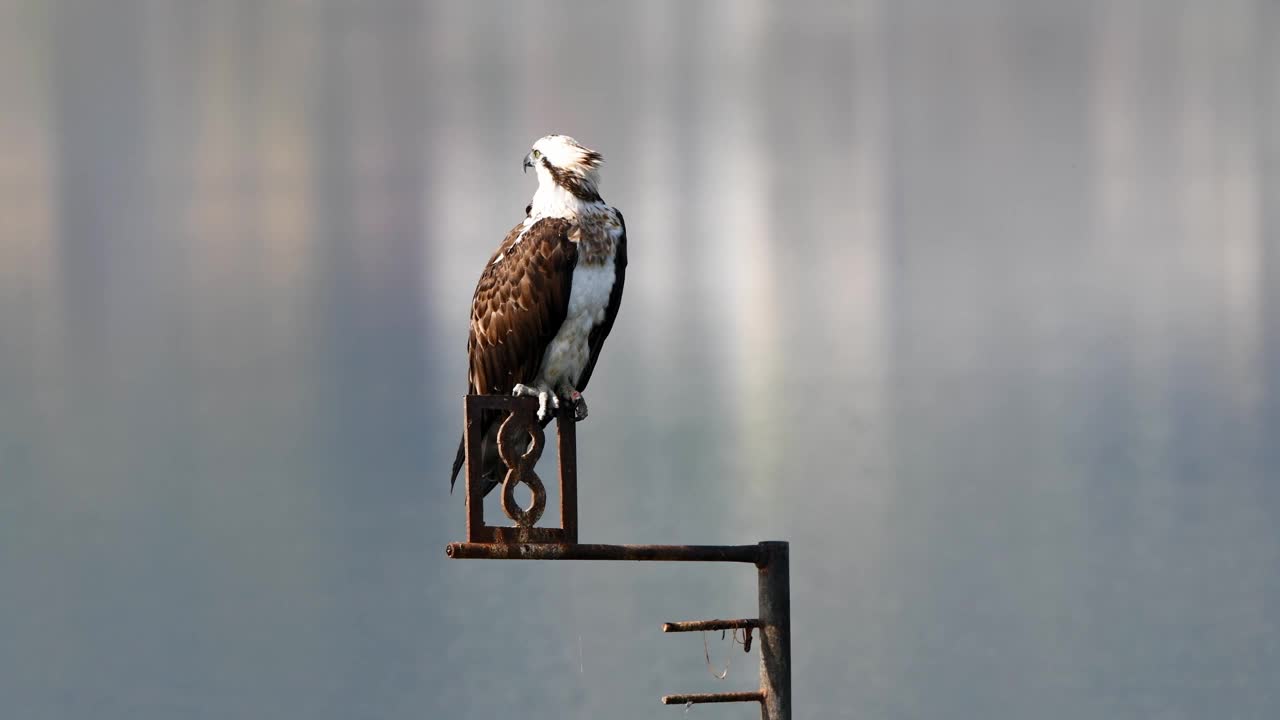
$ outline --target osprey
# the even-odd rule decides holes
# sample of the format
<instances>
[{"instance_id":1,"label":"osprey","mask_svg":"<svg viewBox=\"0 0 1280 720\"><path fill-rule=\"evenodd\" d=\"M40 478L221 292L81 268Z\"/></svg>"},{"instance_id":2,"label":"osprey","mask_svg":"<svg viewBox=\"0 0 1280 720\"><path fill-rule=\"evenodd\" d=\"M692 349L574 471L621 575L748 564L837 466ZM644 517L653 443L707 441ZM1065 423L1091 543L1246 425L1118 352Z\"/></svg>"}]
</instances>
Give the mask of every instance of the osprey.
<instances>
[{"instance_id":1,"label":"osprey","mask_svg":"<svg viewBox=\"0 0 1280 720\"><path fill-rule=\"evenodd\" d=\"M573 409L577 421L587 417L587 407L580 392L585 389L619 309L627 263L625 226L622 214L604 203L598 191L598 170L604 158L565 135L548 135L536 141L522 163L525 170L535 169L539 183L523 221L512 228L483 269L473 297L468 342L470 394L510 394L539 398L538 418L545 426L563 402ZM501 462L497 452L498 417L482 417L481 471L486 493L502 481ZM465 447L460 442L451 477L451 491L464 460Z\"/></svg>"}]
</instances>

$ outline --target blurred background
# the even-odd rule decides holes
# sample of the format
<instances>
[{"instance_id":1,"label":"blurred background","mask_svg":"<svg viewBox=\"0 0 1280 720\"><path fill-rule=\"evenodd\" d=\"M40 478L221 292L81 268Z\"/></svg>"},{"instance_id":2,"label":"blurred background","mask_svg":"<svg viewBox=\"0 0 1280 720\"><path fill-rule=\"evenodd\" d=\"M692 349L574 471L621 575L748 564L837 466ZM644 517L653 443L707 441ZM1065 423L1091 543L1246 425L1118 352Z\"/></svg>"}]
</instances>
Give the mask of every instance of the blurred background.
<instances>
[{"instance_id":1,"label":"blurred background","mask_svg":"<svg viewBox=\"0 0 1280 720\"><path fill-rule=\"evenodd\" d=\"M588 393L592 414L580 430L582 539L597 542L738 543L791 540L797 718L1277 718L1280 710L1280 28L1276 2L976 1L537 3L0 0L0 703L10 718L659 718L682 712L657 704L661 693L752 689L758 658L737 653L724 682L709 677L699 635L662 636L661 621L754 614L754 573L743 567L447 562L442 546L464 536L463 498L446 487L460 426L469 299L481 267L535 189L520 160L539 135L566 132L606 154L602 194L627 214L631 264L623 309ZM754 708L697 706L696 718L752 718ZM719 635L709 638L713 664L730 655Z\"/></svg>"}]
</instances>

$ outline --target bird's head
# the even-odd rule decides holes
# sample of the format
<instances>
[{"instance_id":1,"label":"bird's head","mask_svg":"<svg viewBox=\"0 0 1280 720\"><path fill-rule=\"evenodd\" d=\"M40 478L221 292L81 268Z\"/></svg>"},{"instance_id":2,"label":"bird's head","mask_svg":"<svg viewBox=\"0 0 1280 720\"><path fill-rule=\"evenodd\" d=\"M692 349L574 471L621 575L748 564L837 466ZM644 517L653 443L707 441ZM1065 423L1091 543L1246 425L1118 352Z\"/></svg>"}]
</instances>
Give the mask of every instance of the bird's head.
<instances>
[{"instance_id":1,"label":"bird's head","mask_svg":"<svg viewBox=\"0 0 1280 720\"><path fill-rule=\"evenodd\" d=\"M583 200L600 200L596 189L598 182L598 168L604 163L601 153L585 147L568 135L546 135L536 141L524 159L524 169L534 168L538 176L540 187L558 186Z\"/></svg>"}]
</instances>

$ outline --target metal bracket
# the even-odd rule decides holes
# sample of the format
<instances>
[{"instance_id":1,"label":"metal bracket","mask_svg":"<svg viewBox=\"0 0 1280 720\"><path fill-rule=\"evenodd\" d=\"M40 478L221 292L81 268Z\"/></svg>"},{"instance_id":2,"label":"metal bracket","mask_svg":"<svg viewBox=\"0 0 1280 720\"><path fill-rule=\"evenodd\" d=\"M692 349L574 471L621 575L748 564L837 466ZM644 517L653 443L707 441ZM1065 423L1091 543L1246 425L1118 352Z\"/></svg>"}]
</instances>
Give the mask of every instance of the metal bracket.
<instances>
[{"instance_id":1,"label":"metal bracket","mask_svg":"<svg viewBox=\"0 0 1280 720\"><path fill-rule=\"evenodd\" d=\"M750 652L752 630L758 630L760 635L760 689L755 691L703 694L680 694L663 696L662 703L669 705L736 702L757 702L761 704L761 715L764 720L789 720L791 703L790 692L789 544L784 542L763 542L759 544L760 558L757 563L759 618L673 622L663 624L663 632L689 632L736 629L745 629L744 651Z\"/></svg>"},{"instance_id":2,"label":"metal bracket","mask_svg":"<svg viewBox=\"0 0 1280 720\"><path fill-rule=\"evenodd\" d=\"M464 431L467 519L467 541L474 543L559 543L577 543L576 423L571 411L558 413L556 420L559 467L560 527L537 527L546 506L546 490L534 468L544 449L545 437L541 423L536 419L537 400L526 397L467 395L464 401L465 424ZM500 489L503 509L515 526L488 526L484 516L485 481L481 477L480 459L485 435L493 424L498 424L496 435L499 455L507 470ZM519 484L525 484L531 491L532 501L529 507L521 508L515 500L514 491Z\"/></svg>"}]
</instances>

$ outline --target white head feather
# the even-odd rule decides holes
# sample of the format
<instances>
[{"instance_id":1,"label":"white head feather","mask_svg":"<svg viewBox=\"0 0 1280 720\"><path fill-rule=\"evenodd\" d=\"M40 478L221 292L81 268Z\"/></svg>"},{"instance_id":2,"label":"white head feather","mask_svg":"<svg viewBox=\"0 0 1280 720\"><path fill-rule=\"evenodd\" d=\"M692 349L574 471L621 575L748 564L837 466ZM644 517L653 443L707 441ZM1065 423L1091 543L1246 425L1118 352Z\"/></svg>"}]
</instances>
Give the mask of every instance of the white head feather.
<instances>
[{"instance_id":1,"label":"white head feather","mask_svg":"<svg viewBox=\"0 0 1280 720\"><path fill-rule=\"evenodd\" d=\"M584 146L570 136L552 134L545 136L536 141L526 159L526 166L534 167L540 182L532 200L531 218L552 217L574 218L590 206L603 204L598 193L598 170L604 161L601 154Z\"/></svg>"},{"instance_id":2,"label":"white head feather","mask_svg":"<svg viewBox=\"0 0 1280 720\"><path fill-rule=\"evenodd\" d=\"M539 169L545 171L539 157L544 158L554 167L574 174L583 179L598 180L597 170L604 161L600 153L585 147L573 138L565 135L551 134L538 139L532 146L535 164Z\"/></svg>"}]
</instances>

